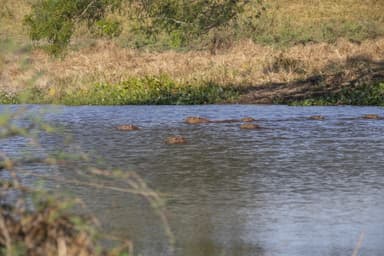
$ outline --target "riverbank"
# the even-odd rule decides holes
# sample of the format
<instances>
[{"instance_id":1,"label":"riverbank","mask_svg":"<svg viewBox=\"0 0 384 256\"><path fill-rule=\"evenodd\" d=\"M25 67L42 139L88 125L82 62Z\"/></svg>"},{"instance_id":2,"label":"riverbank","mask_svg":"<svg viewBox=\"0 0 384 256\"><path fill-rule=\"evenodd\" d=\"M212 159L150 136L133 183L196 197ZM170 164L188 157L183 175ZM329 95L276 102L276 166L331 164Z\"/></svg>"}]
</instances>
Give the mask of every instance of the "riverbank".
<instances>
[{"instance_id":1,"label":"riverbank","mask_svg":"<svg viewBox=\"0 0 384 256\"><path fill-rule=\"evenodd\" d=\"M151 52L123 48L111 42L99 41L94 45L78 50L71 50L63 59L54 59L41 50L26 49L22 51L9 41L3 41L2 49L8 49L2 56L2 67L0 77L0 103L46 103L74 105L90 104L94 105L149 104L207 104L211 103L290 104L338 104L383 105L384 57L384 38L363 41L359 43L341 39L334 43L319 43L303 44L283 49L259 45L249 41L243 41L232 47L214 54L208 51L195 51L179 52L175 51Z\"/></svg>"},{"instance_id":2,"label":"riverbank","mask_svg":"<svg viewBox=\"0 0 384 256\"><path fill-rule=\"evenodd\" d=\"M180 41L175 34L161 34L150 38L146 37L120 14L109 17L121 22L121 34L115 38L98 38L83 27L77 29L67 52L60 58L53 58L43 51L45 42L31 43L26 27L22 25L25 15L30 12L32 1L6 0L0 9L0 103L47 103L72 105L91 104L208 104L212 103L289 104L338 104L383 105L382 83L384 79L384 25L383 6L378 1L372 0L368 3L354 0L304 2L300 1L268 1L261 10L260 5L252 1L240 16L224 29L218 29L200 37L184 42Z\"/></svg>"}]
</instances>

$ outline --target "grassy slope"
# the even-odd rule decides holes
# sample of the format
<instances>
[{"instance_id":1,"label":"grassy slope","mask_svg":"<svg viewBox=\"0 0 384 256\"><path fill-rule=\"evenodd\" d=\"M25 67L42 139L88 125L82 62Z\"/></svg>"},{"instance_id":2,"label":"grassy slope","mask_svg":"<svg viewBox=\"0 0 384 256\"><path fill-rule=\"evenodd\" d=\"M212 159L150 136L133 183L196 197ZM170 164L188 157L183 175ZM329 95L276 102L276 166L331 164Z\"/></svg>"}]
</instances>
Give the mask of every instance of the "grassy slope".
<instances>
[{"instance_id":1,"label":"grassy slope","mask_svg":"<svg viewBox=\"0 0 384 256\"><path fill-rule=\"evenodd\" d=\"M272 26L266 26L265 31L257 41L260 42L274 42L280 44L294 43L300 41L334 42L336 38L342 37L354 40L361 40L375 37L384 33L384 29L383 25L384 19L382 2L379 0L357 1L353 0L339 0L335 1L329 0L294 0L286 1L271 1L272 14L267 18Z\"/></svg>"},{"instance_id":2,"label":"grassy slope","mask_svg":"<svg viewBox=\"0 0 384 256\"><path fill-rule=\"evenodd\" d=\"M269 1L267 10L259 20L249 19L254 10L252 6L241 18L237 26L230 27L226 32L217 31L191 43L192 48L204 48L208 50L177 51L179 49L163 50L175 46L169 37L162 35L156 42L143 48L164 49L160 52L124 48L120 46L139 46L149 42L137 34L133 34L129 29L128 24L124 24L124 31L120 37L112 41L95 40L82 30L78 32L71 49L65 59L52 59L40 50L31 50L31 44L22 25L22 17L28 10L30 1L17 1L5 0L5 4L0 7L0 85L2 89L0 97L3 102L15 102L20 94L30 102L51 102L71 104L116 104L139 103L199 103L232 100L236 93L226 88L235 88L241 95L240 102L263 103L271 102L286 103L311 99L333 93L343 88L361 88L355 83L376 84L383 80L384 40L380 39L384 34L384 7L379 0L359 1L355 0L289 1ZM162 86L157 82L143 86L143 81L148 81L147 76L164 77L155 80L175 88L186 86L188 88L163 90L166 94L162 95L152 92ZM214 35L224 42L216 48L217 55L211 55L210 43ZM209 85L215 89L208 91L203 87ZM253 27L245 24L253 20ZM103 98L115 98L107 102ZM207 99L206 94L210 95L211 99ZM131 88L135 86L136 94ZM169 96L169 100L162 99Z\"/></svg>"}]
</instances>

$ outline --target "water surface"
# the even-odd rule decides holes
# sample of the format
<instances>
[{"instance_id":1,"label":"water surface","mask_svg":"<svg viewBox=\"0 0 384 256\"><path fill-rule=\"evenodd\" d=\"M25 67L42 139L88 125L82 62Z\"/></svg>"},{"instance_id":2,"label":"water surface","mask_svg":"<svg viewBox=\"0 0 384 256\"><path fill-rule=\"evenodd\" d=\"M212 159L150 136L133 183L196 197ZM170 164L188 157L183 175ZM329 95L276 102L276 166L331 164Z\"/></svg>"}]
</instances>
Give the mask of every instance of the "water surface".
<instances>
[{"instance_id":1,"label":"water surface","mask_svg":"<svg viewBox=\"0 0 384 256\"><path fill-rule=\"evenodd\" d=\"M48 112L45 118L49 123L64 127L64 130L83 151L104 162L92 162L97 166L133 170L142 176L151 187L162 193L167 202L167 213L176 238L175 255L191 256L212 255L351 255L360 235L364 235L360 255L384 255L384 120L364 120L359 117L366 113L384 115L383 107L307 107L232 105L211 105L206 106L164 106L62 107L58 111ZM167 241L161 227L159 218L142 198L113 192L97 191L81 187L71 187L72 193L81 196L101 220L106 230L134 240L136 252L142 255L168 255ZM188 116L201 116L212 119L229 119L253 116L263 128L259 130L241 130L238 123L218 124L186 125L183 121ZM165 145L164 140L169 135L184 135L190 143L184 145ZM127 132L116 131L115 125L131 123L141 127L141 131ZM49 136L41 140L50 150L59 149L62 145ZM307 120L310 115L323 115L327 118L322 121ZM11 151L18 147L3 142L0 149ZM52 108L45 106L28 106L33 111Z\"/></svg>"}]
</instances>

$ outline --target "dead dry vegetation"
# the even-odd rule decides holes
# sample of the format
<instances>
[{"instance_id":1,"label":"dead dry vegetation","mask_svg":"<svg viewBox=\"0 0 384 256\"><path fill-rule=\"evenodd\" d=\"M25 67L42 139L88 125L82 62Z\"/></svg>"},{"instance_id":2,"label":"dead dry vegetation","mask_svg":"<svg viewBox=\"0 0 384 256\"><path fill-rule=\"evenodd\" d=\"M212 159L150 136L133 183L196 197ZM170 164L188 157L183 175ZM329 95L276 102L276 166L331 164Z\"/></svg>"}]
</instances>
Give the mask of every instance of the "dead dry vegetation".
<instances>
[{"instance_id":1,"label":"dead dry vegetation","mask_svg":"<svg viewBox=\"0 0 384 256\"><path fill-rule=\"evenodd\" d=\"M384 58L384 39L367 40L361 43L356 43L341 39L334 44L322 43L299 45L284 49L278 49L271 47L258 45L250 41L243 41L228 49L213 55L208 51L193 51L183 52L169 51L157 53L140 51L118 47L115 43L105 42L100 42L94 46L76 51L72 51L63 59L53 59L42 51L36 50L27 55L19 54L6 54L4 58L6 65L3 66L0 79L3 90L11 93L21 90L31 83L35 86L52 91L63 87L68 88L82 88L91 86L97 82L118 83L133 77L158 76L165 75L183 84L187 83L209 81L226 86L242 86L250 89L269 84L290 83L296 81L301 81L316 76L329 77L342 73L341 80L333 83L345 84L354 79L363 72L371 72Z\"/></svg>"}]
</instances>

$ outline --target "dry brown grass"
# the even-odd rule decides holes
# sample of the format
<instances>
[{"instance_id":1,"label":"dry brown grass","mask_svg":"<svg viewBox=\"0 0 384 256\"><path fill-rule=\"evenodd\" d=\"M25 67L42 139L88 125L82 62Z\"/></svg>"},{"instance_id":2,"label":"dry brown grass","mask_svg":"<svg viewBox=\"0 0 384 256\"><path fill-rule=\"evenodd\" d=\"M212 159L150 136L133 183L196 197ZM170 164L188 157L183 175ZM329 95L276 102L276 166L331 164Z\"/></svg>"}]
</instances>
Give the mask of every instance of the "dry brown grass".
<instances>
[{"instance_id":1,"label":"dry brown grass","mask_svg":"<svg viewBox=\"0 0 384 256\"><path fill-rule=\"evenodd\" d=\"M0 3L0 20L1 24L0 29L0 39L5 38L11 38L20 42L21 42L27 39L26 32L23 26L23 19L26 13L30 11L31 4L35 0L2 0Z\"/></svg>"},{"instance_id":2,"label":"dry brown grass","mask_svg":"<svg viewBox=\"0 0 384 256\"><path fill-rule=\"evenodd\" d=\"M63 59L53 59L37 49L27 56L20 54L9 54L4 56L6 64L0 75L1 86L10 90L16 90L21 89L32 82L39 87L48 88L60 86L71 87L85 87L96 82L102 82L117 83L133 77L166 75L178 81L184 82L199 81L212 81L221 85L250 85L255 86L268 83L280 83L303 79L310 76L326 74L339 71L342 67L346 69L354 58L361 57L378 62L384 60L384 39L368 40L358 44L341 39L335 44L322 43L306 45L299 45L286 49L275 49L271 47L257 45L249 41L244 41L227 50L216 55L212 55L207 51L191 51L183 53L172 51L153 53L122 48L112 43L100 42L95 46L77 51L72 51Z\"/></svg>"},{"instance_id":3,"label":"dry brown grass","mask_svg":"<svg viewBox=\"0 0 384 256\"><path fill-rule=\"evenodd\" d=\"M349 0L285 0L275 0L273 1L268 1L271 7L279 6L278 16L284 18L290 17L296 25L305 24L318 24L328 20L342 19L354 21L361 19L365 20L372 19L384 22L384 15L382 11L382 0L367 0L363 1Z\"/></svg>"}]
</instances>

